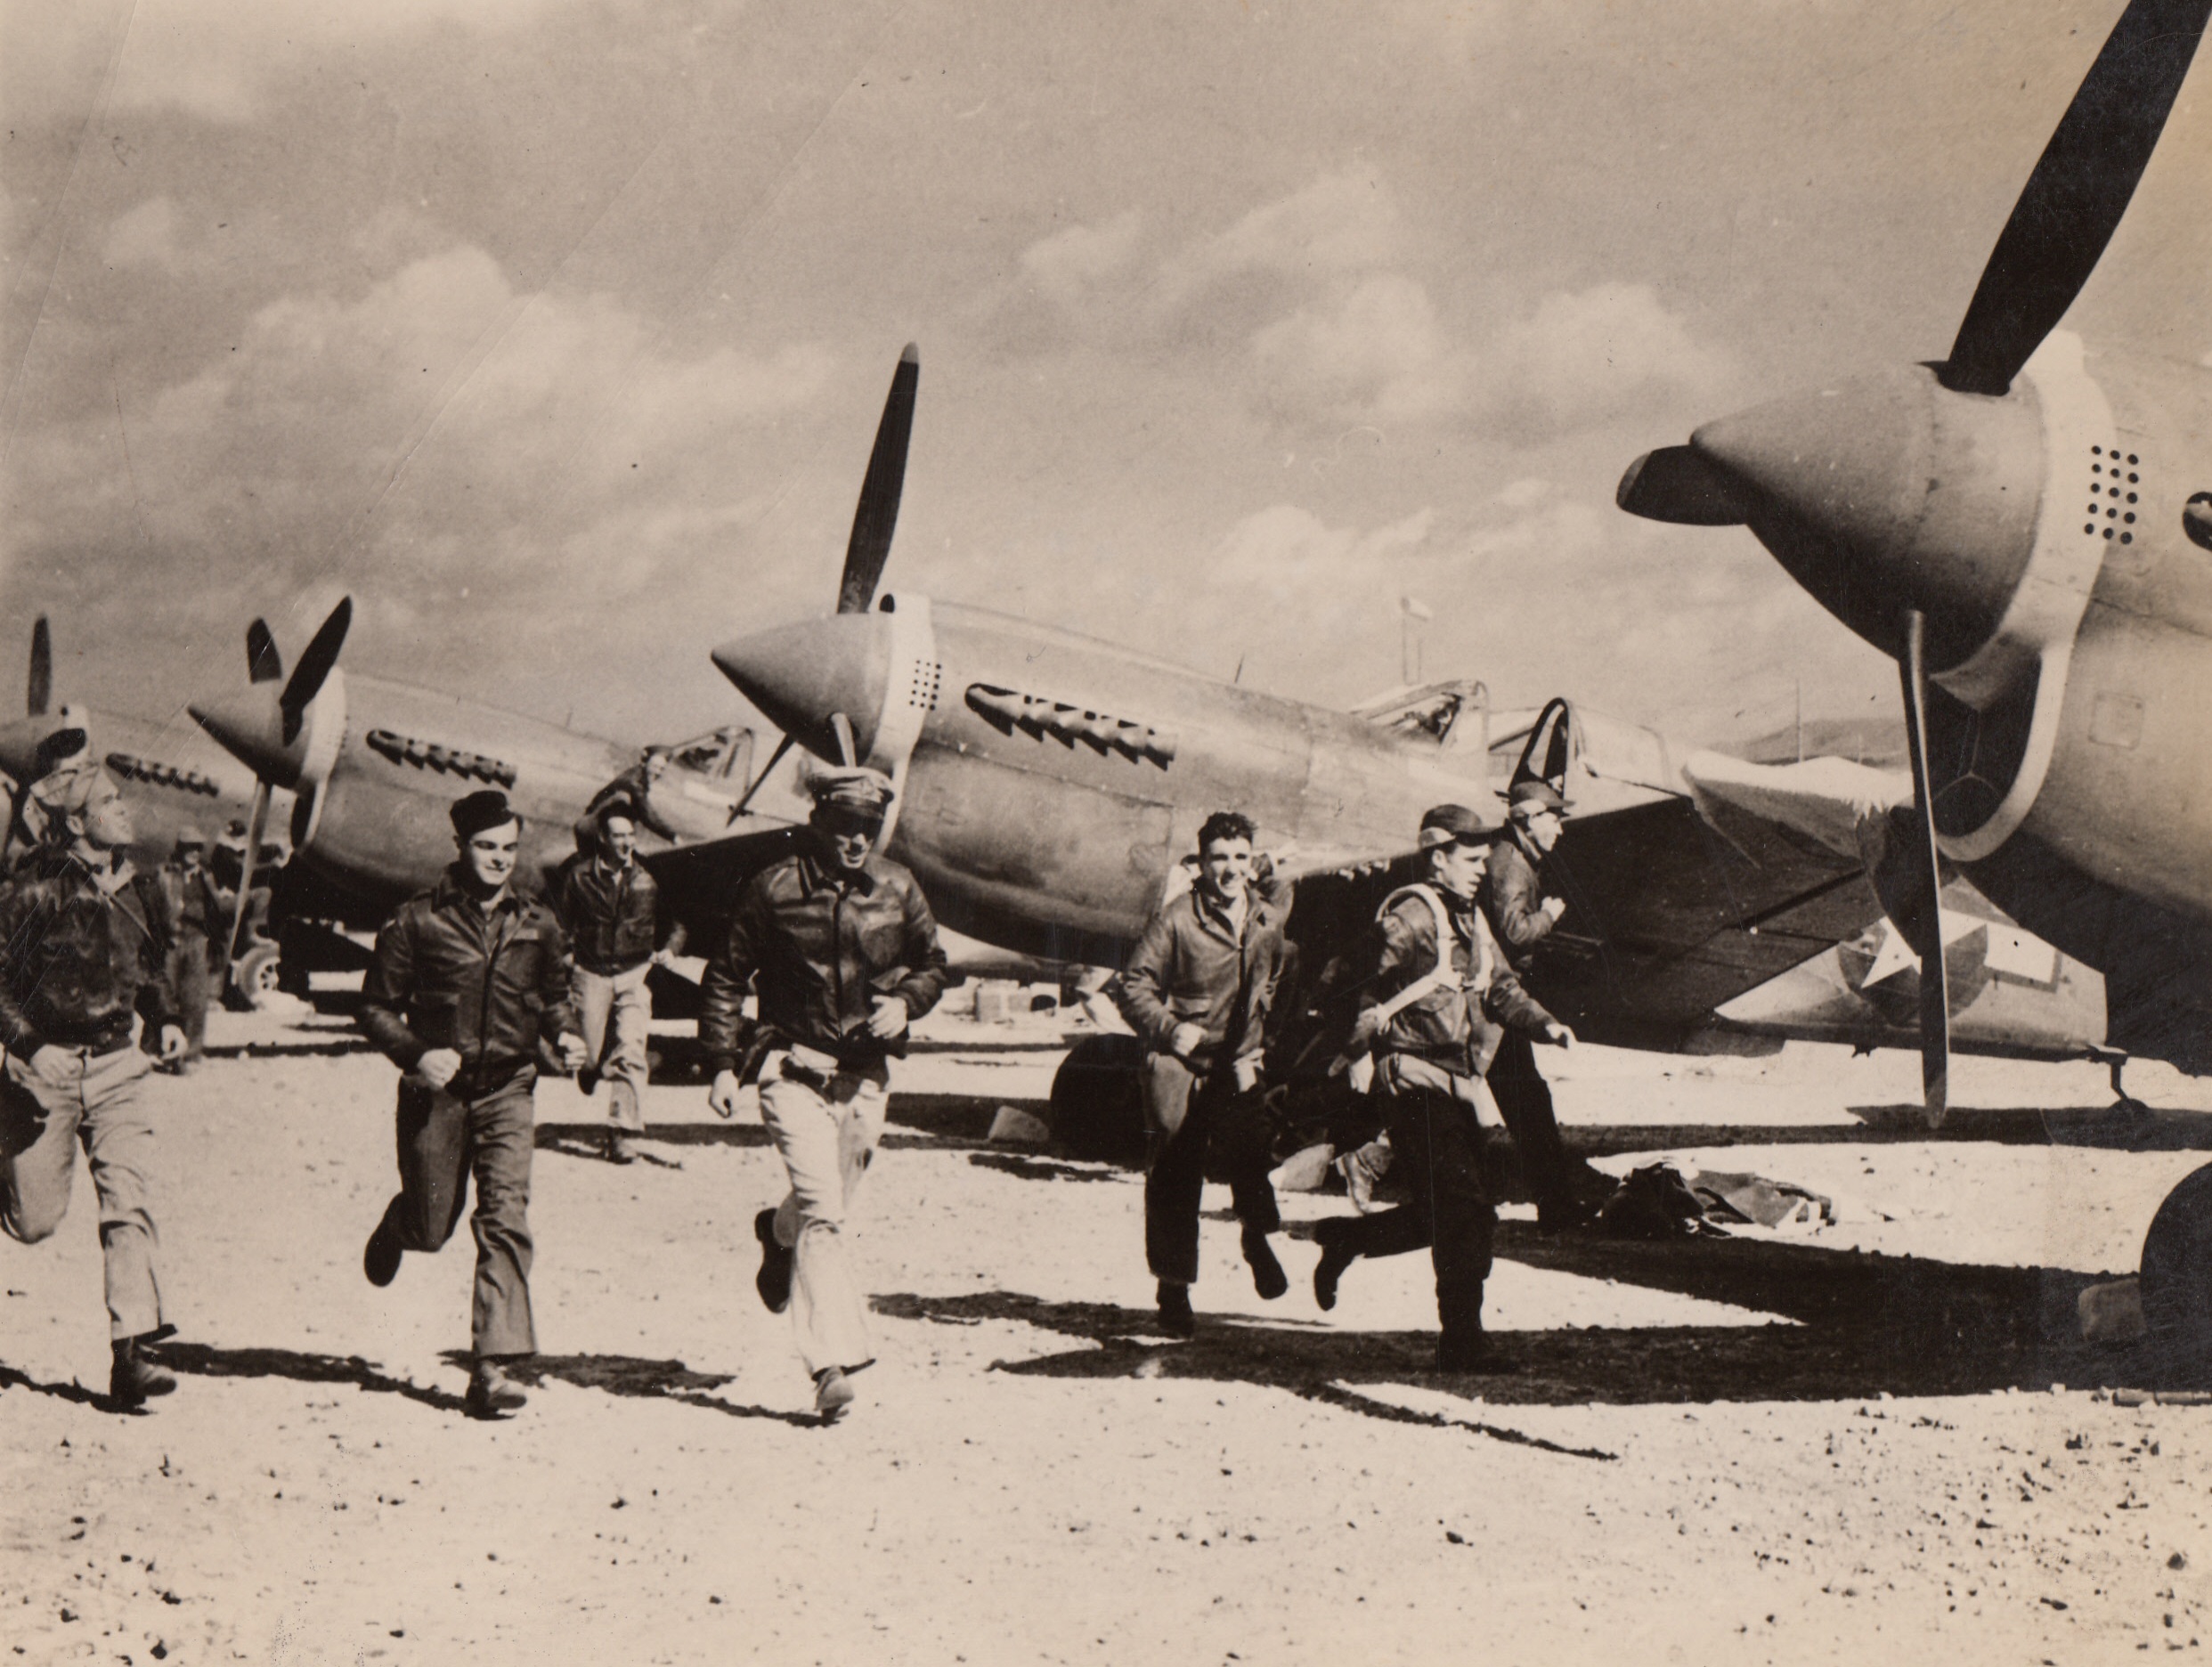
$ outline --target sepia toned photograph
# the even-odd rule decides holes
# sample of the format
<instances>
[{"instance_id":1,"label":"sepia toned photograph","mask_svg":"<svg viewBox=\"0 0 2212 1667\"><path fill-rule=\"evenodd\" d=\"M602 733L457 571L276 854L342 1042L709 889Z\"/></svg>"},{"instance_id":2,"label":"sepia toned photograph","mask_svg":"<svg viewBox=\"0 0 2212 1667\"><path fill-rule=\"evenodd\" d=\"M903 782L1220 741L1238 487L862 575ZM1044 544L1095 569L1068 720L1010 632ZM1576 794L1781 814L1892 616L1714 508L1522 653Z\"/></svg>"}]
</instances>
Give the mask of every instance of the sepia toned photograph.
<instances>
[{"instance_id":1,"label":"sepia toned photograph","mask_svg":"<svg viewBox=\"0 0 2212 1667\"><path fill-rule=\"evenodd\" d=\"M2101 1663L2212 1652L2212 69L2198 62L2212 1L1323 0L0 0L0 1663L337 1667L522 1663Z\"/></svg>"}]
</instances>

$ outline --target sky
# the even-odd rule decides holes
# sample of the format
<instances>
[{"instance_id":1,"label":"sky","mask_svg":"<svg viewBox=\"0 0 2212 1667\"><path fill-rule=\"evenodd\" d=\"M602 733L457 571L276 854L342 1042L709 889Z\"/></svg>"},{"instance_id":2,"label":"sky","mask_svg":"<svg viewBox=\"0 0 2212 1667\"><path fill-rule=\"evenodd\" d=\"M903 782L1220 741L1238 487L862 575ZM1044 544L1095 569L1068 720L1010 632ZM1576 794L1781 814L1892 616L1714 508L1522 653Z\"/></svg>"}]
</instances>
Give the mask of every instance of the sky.
<instances>
[{"instance_id":1,"label":"sky","mask_svg":"<svg viewBox=\"0 0 2212 1667\"><path fill-rule=\"evenodd\" d=\"M923 377L904 501L885 586L1033 617L1298 698L1346 705L1401 681L1402 597L1423 602L1422 673L1482 677L1500 707L1565 695L1705 744L1810 720L1893 715L1895 670L1807 599L1744 531L1657 526L1619 513L1612 492L1631 459L1729 411L1888 363L1940 358L2019 187L2118 10L2118 0L1953 7L1939 0L1549 0L998 4L964 0L0 0L0 663L51 612L61 693L158 717L244 679L244 627L264 614L290 655L341 594L357 605L344 661L633 741L694 734L744 715L706 654L727 638L829 609L878 413L902 344L919 344ZM2191 363L2212 350L2212 218L2201 211L2212 123L2200 64L2130 214L2068 326Z\"/></svg>"}]
</instances>

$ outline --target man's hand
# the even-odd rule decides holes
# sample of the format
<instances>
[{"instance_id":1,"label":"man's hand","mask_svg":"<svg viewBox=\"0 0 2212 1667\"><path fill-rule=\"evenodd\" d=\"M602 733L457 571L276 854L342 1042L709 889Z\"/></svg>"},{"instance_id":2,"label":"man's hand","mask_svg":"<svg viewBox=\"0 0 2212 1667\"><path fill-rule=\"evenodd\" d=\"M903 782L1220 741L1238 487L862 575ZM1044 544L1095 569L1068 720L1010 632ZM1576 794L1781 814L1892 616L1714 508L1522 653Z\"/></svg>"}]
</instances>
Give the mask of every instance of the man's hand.
<instances>
[{"instance_id":1,"label":"man's hand","mask_svg":"<svg viewBox=\"0 0 2212 1667\"><path fill-rule=\"evenodd\" d=\"M1371 1053L1362 1053L1350 1061L1346 1074L1347 1084L1355 1094L1365 1095L1371 1092L1376 1073L1376 1062Z\"/></svg>"},{"instance_id":2,"label":"man's hand","mask_svg":"<svg viewBox=\"0 0 2212 1667\"><path fill-rule=\"evenodd\" d=\"M572 1072L579 1071L590 1061L589 1047L584 1038L573 1033L563 1033L558 1037L557 1045L564 1068Z\"/></svg>"},{"instance_id":3,"label":"man's hand","mask_svg":"<svg viewBox=\"0 0 2212 1667\"><path fill-rule=\"evenodd\" d=\"M725 1069L718 1072L710 1089L708 1099L710 1108L719 1116L727 1120L736 1115L740 1087L738 1076L734 1070Z\"/></svg>"},{"instance_id":4,"label":"man's hand","mask_svg":"<svg viewBox=\"0 0 2212 1667\"><path fill-rule=\"evenodd\" d=\"M59 1074L70 1056L70 1051L52 1044L46 1044L39 1046L29 1057L28 1062L34 1071L39 1075L51 1077Z\"/></svg>"},{"instance_id":5,"label":"man's hand","mask_svg":"<svg viewBox=\"0 0 2212 1667\"><path fill-rule=\"evenodd\" d=\"M159 1034L160 1058L165 1062L174 1062L183 1059L187 1050L187 1038L182 1028L175 1024L164 1024Z\"/></svg>"},{"instance_id":6,"label":"man's hand","mask_svg":"<svg viewBox=\"0 0 2212 1667\"><path fill-rule=\"evenodd\" d=\"M1259 1086L1261 1061L1258 1055L1247 1055L1233 1061L1232 1072L1235 1089L1240 1093L1250 1093Z\"/></svg>"},{"instance_id":7,"label":"man's hand","mask_svg":"<svg viewBox=\"0 0 2212 1667\"><path fill-rule=\"evenodd\" d=\"M1188 1060L1193 1052L1204 1044L1205 1037L1204 1027L1188 1021L1177 1023L1170 1036L1167 1051L1172 1054Z\"/></svg>"},{"instance_id":8,"label":"man's hand","mask_svg":"<svg viewBox=\"0 0 2212 1667\"><path fill-rule=\"evenodd\" d=\"M1542 1035L1546 1041L1565 1049L1572 1049L1576 1044L1577 1038L1570 1028L1555 1021L1548 1024Z\"/></svg>"},{"instance_id":9,"label":"man's hand","mask_svg":"<svg viewBox=\"0 0 2212 1667\"><path fill-rule=\"evenodd\" d=\"M869 1034L876 1039L889 1041L904 1034L909 1027L909 1012L904 998L896 995L881 995L874 998L874 1008L866 1027Z\"/></svg>"},{"instance_id":10,"label":"man's hand","mask_svg":"<svg viewBox=\"0 0 2212 1667\"><path fill-rule=\"evenodd\" d=\"M1541 910L1549 920L1555 923L1561 918L1568 906L1565 899L1556 896L1546 898L1541 904Z\"/></svg>"},{"instance_id":11,"label":"man's hand","mask_svg":"<svg viewBox=\"0 0 2212 1667\"><path fill-rule=\"evenodd\" d=\"M427 1050L419 1059L413 1073L431 1087L442 1089L450 1084L457 1075L462 1064L461 1054L456 1050L446 1048Z\"/></svg>"}]
</instances>

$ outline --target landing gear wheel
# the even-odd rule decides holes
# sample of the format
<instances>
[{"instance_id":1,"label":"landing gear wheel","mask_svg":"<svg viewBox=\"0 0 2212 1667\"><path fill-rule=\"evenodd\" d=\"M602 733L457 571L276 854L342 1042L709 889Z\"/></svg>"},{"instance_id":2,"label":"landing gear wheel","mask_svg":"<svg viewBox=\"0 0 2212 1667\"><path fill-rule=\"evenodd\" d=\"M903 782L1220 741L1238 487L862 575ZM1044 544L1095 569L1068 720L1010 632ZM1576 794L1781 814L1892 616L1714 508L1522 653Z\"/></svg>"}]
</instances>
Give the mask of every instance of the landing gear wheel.
<instances>
[{"instance_id":1,"label":"landing gear wheel","mask_svg":"<svg viewBox=\"0 0 2212 1667\"><path fill-rule=\"evenodd\" d=\"M2150 1345L2169 1361L2204 1363L2212 1361L2212 1164L2192 1173L2166 1197L2148 1230L2142 1256L2140 1289Z\"/></svg>"},{"instance_id":2,"label":"landing gear wheel","mask_svg":"<svg viewBox=\"0 0 2212 1667\"><path fill-rule=\"evenodd\" d=\"M232 990L236 999L246 1008L255 1011L266 1011L278 1003L281 994L281 962L279 946L268 943L249 944L233 967Z\"/></svg>"},{"instance_id":3,"label":"landing gear wheel","mask_svg":"<svg viewBox=\"0 0 2212 1667\"><path fill-rule=\"evenodd\" d=\"M1054 1076L1050 1096L1051 1121L1055 1139L1073 1157L1137 1167L1144 1164L1146 1142L1139 1078L1143 1046L1134 1037L1114 1034L1086 1037L1072 1048Z\"/></svg>"}]
</instances>

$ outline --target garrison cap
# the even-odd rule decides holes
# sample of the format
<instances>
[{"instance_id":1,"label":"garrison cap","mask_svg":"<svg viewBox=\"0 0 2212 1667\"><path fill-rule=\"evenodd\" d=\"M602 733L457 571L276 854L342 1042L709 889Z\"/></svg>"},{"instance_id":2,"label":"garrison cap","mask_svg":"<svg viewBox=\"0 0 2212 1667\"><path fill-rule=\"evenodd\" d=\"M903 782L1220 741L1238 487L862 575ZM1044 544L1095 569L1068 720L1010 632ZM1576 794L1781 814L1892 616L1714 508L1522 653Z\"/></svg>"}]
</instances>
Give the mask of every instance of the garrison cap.
<instances>
[{"instance_id":1,"label":"garrison cap","mask_svg":"<svg viewBox=\"0 0 2212 1667\"><path fill-rule=\"evenodd\" d=\"M606 823L612 819L619 818L630 821L634 825L639 820L638 808L626 793L611 799L598 809L589 819L587 825L593 825L603 831Z\"/></svg>"},{"instance_id":2,"label":"garrison cap","mask_svg":"<svg viewBox=\"0 0 2212 1667\"><path fill-rule=\"evenodd\" d=\"M850 766L834 767L818 766L810 772L807 785L817 809L833 808L881 818L895 794L890 779L881 772L863 767Z\"/></svg>"},{"instance_id":3,"label":"garrison cap","mask_svg":"<svg viewBox=\"0 0 2212 1667\"><path fill-rule=\"evenodd\" d=\"M197 827L187 825L178 828L174 840L174 850L205 849L206 839Z\"/></svg>"},{"instance_id":4,"label":"garrison cap","mask_svg":"<svg viewBox=\"0 0 2212 1667\"><path fill-rule=\"evenodd\" d=\"M1427 850L1459 842L1486 842L1490 836L1473 809L1464 805L1448 803L1435 807L1424 814L1420 823L1418 842L1421 849Z\"/></svg>"},{"instance_id":5,"label":"garrison cap","mask_svg":"<svg viewBox=\"0 0 2212 1667\"><path fill-rule=\"evenodd\" d=\"M468 794L454 803L449 813L457 836L464 840L472 839L476 834L513 822L519 823L521 818L511 808L504 793L495 789L485 789Z\"/></svg>"},{"instance_id":6,"label":"garrison cap","mask_svg":"<svg viewBox=\"0 0 2212 1667\"><path fill-rule=\"evenodd\" d=\"M1543 779L1532 777L1515 784L1510 790L1509 799L1511 809L1517 812L1525 810L1547 810L1555 815L1564 816L1565 811L1564 797L1558 790Z\"/></svg>"}]
</instances>

